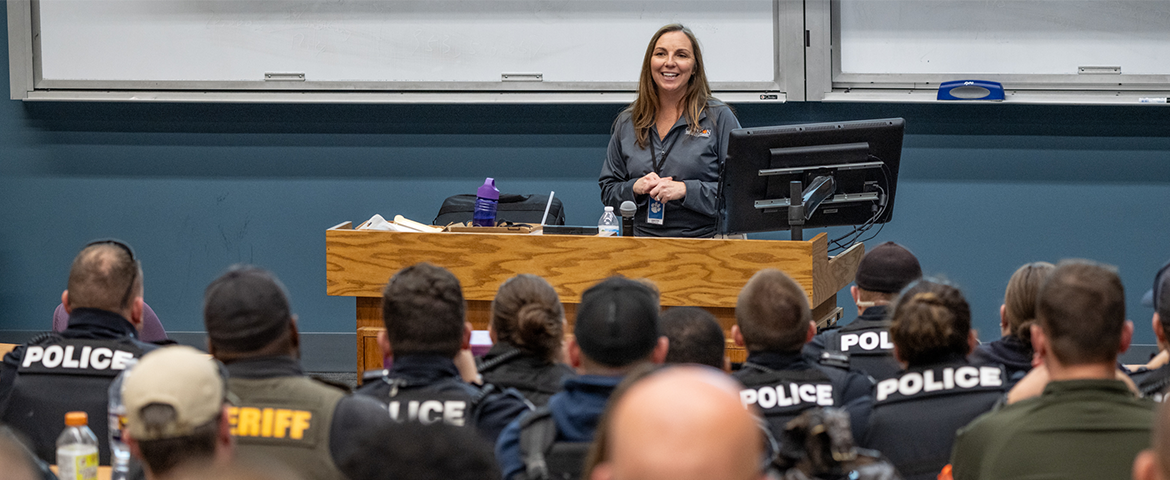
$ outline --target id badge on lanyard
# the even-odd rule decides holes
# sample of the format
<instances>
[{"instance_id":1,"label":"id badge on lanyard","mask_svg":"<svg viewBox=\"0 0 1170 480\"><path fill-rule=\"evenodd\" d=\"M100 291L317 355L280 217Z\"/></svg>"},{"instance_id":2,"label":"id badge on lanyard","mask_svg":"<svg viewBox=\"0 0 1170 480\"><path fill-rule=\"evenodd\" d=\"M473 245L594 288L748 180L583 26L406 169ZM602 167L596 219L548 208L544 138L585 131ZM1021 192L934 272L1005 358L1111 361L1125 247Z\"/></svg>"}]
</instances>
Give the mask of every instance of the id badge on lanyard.
<instances>
[{"instance_id":1,"label":"id badge on lanyard","mask_svg":"<svg viewBox=\"0 0 1170 480\"><path fill-rule=\"evenodd\" d=\"M662 225L664 220L665 204L652 197L649 202L647 216L647 224ZM664 148L659 156L653 162L655 173L661 175L661 170L665 163L667 156L674 145L673 142L668 148ZM651 147L653 152L653 141L651 141Z\"/></svg>"}]
</instances>

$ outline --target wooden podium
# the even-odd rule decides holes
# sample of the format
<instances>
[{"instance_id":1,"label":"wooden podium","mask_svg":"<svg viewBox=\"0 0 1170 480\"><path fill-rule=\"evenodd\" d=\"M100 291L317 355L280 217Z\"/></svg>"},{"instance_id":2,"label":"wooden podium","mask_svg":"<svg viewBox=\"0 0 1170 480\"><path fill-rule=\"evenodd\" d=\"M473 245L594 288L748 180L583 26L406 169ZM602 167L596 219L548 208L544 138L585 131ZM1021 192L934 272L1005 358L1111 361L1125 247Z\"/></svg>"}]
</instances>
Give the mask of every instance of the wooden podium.
<instances>
[{"instance_id":1,"label":"wooden podium","mask_svg":"<svg viewBox=\"0 0 1170 480\"><path fill-rule=\"evenodd\" d=\"M501 283L519 273L541 275L555 287L563 303L570 330L582 292L599 281L615 274L652 280L660 289L662 306L701 306L715 315L726 332L735 324L734 309L739 290L756 271L774 267L787 273L803 287L810 300L814 317L821 325L839 320L842 310L836 306L836 293L852 281L865 246L858 244L830 259L827 254L827 236L823 233L808 241L743 240L460 233L411 233L353 230L349 221L326 230L327 295L356 297L357 371L381 367L381 355L374 339L381 328L381 292L390 277L402 267L425 261L447 268L460 280L467 303L467 318L476 329L486 329L490 318L490 303ZM743 361L743 350L728 349L733 361Z\"/></svg>"}]
</instances>

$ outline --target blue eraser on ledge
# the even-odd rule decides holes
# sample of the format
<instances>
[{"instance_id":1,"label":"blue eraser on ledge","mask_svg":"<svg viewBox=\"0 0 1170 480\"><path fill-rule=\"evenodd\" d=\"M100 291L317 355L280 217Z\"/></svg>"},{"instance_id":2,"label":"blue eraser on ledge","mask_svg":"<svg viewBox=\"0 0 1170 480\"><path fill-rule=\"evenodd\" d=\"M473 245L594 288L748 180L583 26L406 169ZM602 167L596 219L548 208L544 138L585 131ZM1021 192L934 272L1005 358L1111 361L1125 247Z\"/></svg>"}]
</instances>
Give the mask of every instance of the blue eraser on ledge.
<instances>
[{"instance_id":1,"label":"blue eraser on ledge","mask_svg":"<svg viewBox=\"0 0 1170 480\"><path fill-rule=\"evenodd\" d=\"M973 100L996 101L1003 101L1005 97L1004 91L1002 85L998 82L982 80L960 80L941 83L939 87L937 97L938 100Z\"/></svg>"}]
</instances>

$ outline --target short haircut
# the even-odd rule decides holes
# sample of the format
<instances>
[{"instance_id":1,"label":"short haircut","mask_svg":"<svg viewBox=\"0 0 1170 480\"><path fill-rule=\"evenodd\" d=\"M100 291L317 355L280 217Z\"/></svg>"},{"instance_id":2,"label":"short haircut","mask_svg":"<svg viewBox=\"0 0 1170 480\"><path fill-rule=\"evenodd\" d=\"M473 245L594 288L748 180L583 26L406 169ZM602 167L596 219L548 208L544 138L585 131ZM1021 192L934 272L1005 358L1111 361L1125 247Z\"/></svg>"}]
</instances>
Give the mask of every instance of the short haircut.
<instances>
[{"instance_id":1,"label":"short haircut","mask_svg":"<svg viewBox=\"0 0 1170 480\"><path fill-rule=\"evenodd\" d=\"M194 428L191 435L153 440L141 440L137 442L141 458L155 476L162 476L178 467L203 462L209 462L215 457L220 425L222 418L218 416L212 421ZM171 405L159 404L150 404L143 408L141 416L148 429L161 429L175 421L176 411Z\"/></svg>"},{"instance_id":2,"label":"short haircut","mask_svg":"<svg viewBox=\"0 0 1170 480\"><path fill-rule=\"evenodd\" d=\"M782 271L770 268L759 271L748 281L739 294L736 306L736 319L747 349L751 351L795 352L801 349L807 338L808 326L812 319L805 292L794 280Z\"/></svg>"},{"instance_id":3,"label":"short haircut","mask_svg":"<svg viewBox=\"0 0 1170 480\"><path fill-rule=\"evenodd\" d=\"M1039 290L1037 307L1038 321L1056 358L1064 365L1114 363L1116 359L1125 322L1125 308L1124 289L1115 268L1085 260L1072 260L1061 262L1049 275Z\"/></svg>"},{"instance_id":4,"label":"short haircut","mask_svg":"<svg viewBox=\"0 0 1170 480\"><path fill-rule=\"evenodd\" d=\"M550 362L554 361L561 348L564 337L564 309L554 288L543 278L530 274L520 274L504 282L499 289L491 304L491 326L497 338L510 344L520 350Z\"/></svg>"},{"instance_id":5,"label":"short haircut","mask_svg":"<svg viewBox=\"0 0 1170 480\"><path fill-rule=\"evenodd\" d=\"M72 263L67 285L70 308L92 308L117 312L128 308L133 298L143 295L143 277L139 262L134 257L129 245L113 240L105 240L91 243L81 250Z\"/></svg>"},{"instance_id":6,"label":"short haircut","mask_svg":"<svg viewBox=\"0 0 1170 480\"><path fill-rule=\"evenodd\" d=\"M723 369L726 341L723 330L713 315L704 309L696 307L672 307L660 316L661 331L669 339L669 347L665 363L693 363L711 366L718 369Z\"/></svg>"},{"instance_id":7,"label":"short haircut","mask_svg":"<svg viewBox=\"0 0 1170 480\"><path fill-rule=\"evenodd\" d=\"M402 269L393 275L383 291L382 313L388 340L395 356L415 354L434 354L453 358L462 347L466 308L459 281L452 273L443 268L427 263L420 263Z\"/></svg>"},{"instance_id":8,"label":"short haircut","mask_svg":"<svg viewBox=\"0 0 1170 480\"><path fill-rule=\"evenodd\" d=\"M969 353L970 347L968 340L971 328L970 307L958 288L942 282L924 279L913 284L902 293L893 310L889 332L893 343L898 347L898 356L912 366L919 366L940 362L957 355L964 357Z\"/></svg>"},{"instance_id":9,"label":"short haircut","mask_svg":"<svg viewBox=\"0 0 1170 480\"><path fill-rule=\"evenodd\" d=\"M229 270L209 284L205 291L203 308L205 325L210 343L218 352L245 353L257 351L280 340L289 341L289 327L292 317L290 304L284 287L272 273L257 267L246 265L234 265Z\"/></svg>"}]
</instances>

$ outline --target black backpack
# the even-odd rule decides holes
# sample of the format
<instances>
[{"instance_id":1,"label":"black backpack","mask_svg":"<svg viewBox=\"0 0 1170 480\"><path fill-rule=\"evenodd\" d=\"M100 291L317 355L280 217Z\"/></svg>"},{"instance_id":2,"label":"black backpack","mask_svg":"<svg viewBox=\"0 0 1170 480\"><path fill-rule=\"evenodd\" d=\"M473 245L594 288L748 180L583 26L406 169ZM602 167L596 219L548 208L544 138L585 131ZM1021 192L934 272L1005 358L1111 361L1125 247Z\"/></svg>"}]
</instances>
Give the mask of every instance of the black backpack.
<instances>
[{"instance_id":1,"label":"black backpack","mask_svg":"<svg viewBox=\"0 0 1170 480\"><path fill-rule=\"evenodd\" d=\"M556 442L557 431L555 419L551 415L550 409L546 406L539 408L521 421L519 441L520 455L526 470L507 480L577 480L581 477L583 464L591 442Z\"/></svg>"},{"instance_id":2,"label":"black backpack","mask_svg":"<svg viewBox=\"0 0 1170 480\"><path fill-rule=\"evenodd\" d=\"M497 223L509 222L536 225L540 223L549 199L548 195L532 195L500 194L496 217ZM433 221L433 225L444 226L454 223L464 223L472 221L477 195L469 194L453 195L445 199L436 217ZM554 198L545 224L550 225L564 225L565 215L562 202L559 198Z\"/></svg>"}]
</instances>

